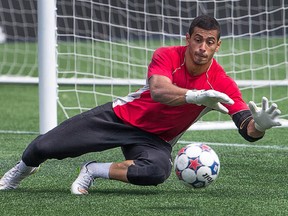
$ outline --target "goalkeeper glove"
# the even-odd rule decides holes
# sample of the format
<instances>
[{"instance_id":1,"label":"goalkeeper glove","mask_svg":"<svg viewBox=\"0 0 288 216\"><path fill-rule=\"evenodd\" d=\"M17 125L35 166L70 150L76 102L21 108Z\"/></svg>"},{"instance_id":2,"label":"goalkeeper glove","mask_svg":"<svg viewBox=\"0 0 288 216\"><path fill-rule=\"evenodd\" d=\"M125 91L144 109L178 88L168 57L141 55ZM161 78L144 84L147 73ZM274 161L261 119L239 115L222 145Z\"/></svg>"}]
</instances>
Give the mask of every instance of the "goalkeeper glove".
<instances>
[{"instance_id":1,"label":"goalkeeper glove","mask_svg":"<svg viewBox=\"0 0 288 216\"><path fill-rule=\"evenodd\" d=\"M205 106L221 112L222 113L226 114L228 113L228 109L220 103L230 104L231 106L234 102L229 96L223 93L213 90L206 90L208 91L202 90L188 90L186 93L186 102L189 103L200 105L204 105Z\"/></svg>"},{"instance_id":2,"label":"goalkeeper glove","mask_svg":"<svg viewBox=\"0 0 288 216\"><path fill-rule=\"evenodd\" d=\"M273 127L274 126L281 126L281 124L278 120L277 122L277 118L281 113L282 112L278 109L277 108L277 104L274 103L273 102L269 108L268 99L265 97L263 97L262 100L262 107L261 109L257 107L255 103L252 101L249 102L249 107L252 113L253 118L255 123L255 128L259 131L263 132L267 129L269 129Z\"/></svg>"}]
</instances>

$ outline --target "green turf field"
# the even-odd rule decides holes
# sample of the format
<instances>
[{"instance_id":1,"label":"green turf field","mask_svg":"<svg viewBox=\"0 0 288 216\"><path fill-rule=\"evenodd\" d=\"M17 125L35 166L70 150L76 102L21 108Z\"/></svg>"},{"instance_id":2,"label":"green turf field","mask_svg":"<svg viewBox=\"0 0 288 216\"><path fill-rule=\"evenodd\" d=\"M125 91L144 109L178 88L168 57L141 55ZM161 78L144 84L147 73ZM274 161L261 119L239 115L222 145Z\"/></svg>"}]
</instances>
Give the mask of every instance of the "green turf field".
<instances>
[{"instance_id":1,"label":"green turf field","mask_svg":"<svg viewBox=\"0 0 288 216\"><path fill-rule=\"evenodd\" d=\"M17 190L9 191L0 191L0 216L36 215L58 216L67 215L95 215L116 216L125 215L129 216L146 215L168 216L173 215L211 215L216 216L221 215L226 216L235 215L288 215L288 198L287 173L288 137L287 128L277 128L267 132L266 137L258 142L251 144L243 140L238 134L236 130L218 131L190 131L186 133L175 147L173 153L173 157L184 143L188 143L193 141L208 143L217 153L220 159L221 167L219 178L209 188L198 190L190 189L179 183L174 171L166 182L156 187L145 187L130 185L115 181L98 180L88 196L75 196L70 194L70 186L76 177L78 168L84 161L91 160L106 162L124 160L121 152L117 149L101 153L92 153L73 159L66 159L62 161L52 160L45 162L38 173L25 180ZM38 132L38 97L37 86L31 85L8 85L0 84L0 98L1 104L0 109L1 129L0 138L0 176L19 160L22 152L31 140L35 138L37 134L19 134L9 133L10 130L21 131Z\"/></svg>"}]
</instances>

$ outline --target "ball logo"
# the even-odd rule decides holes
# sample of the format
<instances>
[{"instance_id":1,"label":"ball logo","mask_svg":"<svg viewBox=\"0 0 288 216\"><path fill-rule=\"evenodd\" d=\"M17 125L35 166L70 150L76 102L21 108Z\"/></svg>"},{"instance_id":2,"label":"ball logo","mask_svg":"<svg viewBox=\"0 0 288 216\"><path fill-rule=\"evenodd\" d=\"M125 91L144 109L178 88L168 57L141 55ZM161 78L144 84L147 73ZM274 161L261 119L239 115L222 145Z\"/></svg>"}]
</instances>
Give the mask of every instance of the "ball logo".
<instances>
[{"instance_id":1,"label":"ball logo","mask_svg":"<svg viewBox=\"0 0 288 216\"><path fill-rule=\"evenodd\" d=\"M207 173L206 173L202 175L204 179L205 179L209 182L207 183L212 183L214 181L212 177Z\"/></svg>"}]
</instances>

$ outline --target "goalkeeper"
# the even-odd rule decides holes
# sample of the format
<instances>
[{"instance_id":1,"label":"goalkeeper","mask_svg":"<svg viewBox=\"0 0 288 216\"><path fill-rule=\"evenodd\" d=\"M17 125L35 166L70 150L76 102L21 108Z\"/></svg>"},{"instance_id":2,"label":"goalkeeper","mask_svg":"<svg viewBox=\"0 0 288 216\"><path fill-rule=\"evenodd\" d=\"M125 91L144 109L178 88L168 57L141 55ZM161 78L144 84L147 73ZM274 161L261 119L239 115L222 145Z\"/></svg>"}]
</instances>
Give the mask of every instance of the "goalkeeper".
<instances>
[{"instance_id":1,"label":"goalkeeper","mask_svg":"<svg viewBox=\"0 0 288 216\"><path fill-rule=\"evenodd\" d=\"M193 20L186 36L186 46L159 47L154 53L148 69L146 86L122 98L118 98L113 101L100 106L71 118L65 121L44 135L39 135L25 150L20 161L0 179L0 190L15 189L23 179L36 171L41 164L48 159L63 159L69 157L76 157L91 152L98 152L118 147L122 149L126 161L120 162L99 162L93 161L83 164L79 175L72 184L71 189L72 194L87 194L90 187L96 178L103 178L117 180L137 185L157 185L164 182L170 175L172 167L171 153L173 146L185 131L201 117L209 111L214 110L230 115L242 137L251 142L257 141L263 137L267 129L281 125L276 118L281 114L276 104L269 105L268 100L263 96L262 101L262 107L258 108L253 101L248 106L243 100L239 89L236 84L226 73L213 57L219 49L221 44L220 35L220 27L217 21L213 18L202 14Z\"/></svg>"}]
</instances>

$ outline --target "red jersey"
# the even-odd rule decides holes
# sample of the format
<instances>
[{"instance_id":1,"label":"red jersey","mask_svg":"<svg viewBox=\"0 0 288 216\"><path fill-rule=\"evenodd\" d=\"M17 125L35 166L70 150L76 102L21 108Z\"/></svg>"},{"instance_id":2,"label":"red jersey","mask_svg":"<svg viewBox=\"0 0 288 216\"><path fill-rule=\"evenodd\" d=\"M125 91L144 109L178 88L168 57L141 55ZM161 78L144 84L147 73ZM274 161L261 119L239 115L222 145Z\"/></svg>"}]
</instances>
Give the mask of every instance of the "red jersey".
<instances>
[{"instance_id":1,"label":"red jersey","mask_svg":"<svg viewBox=\"0 0 288 216\"><path fill-rule=\"evenodd\" d=\"M113 107L115 114L126 123L139 128L143 130L157 135L164 140L168 142L182 134L194 123L211 109L207 107L193 104L186 104L178 106L169 106L155 101L151 98L148 81L146 85L135 92L131 93L125 97L114 100ZM248 110L247 104L243 101L240 90L234 81L227 75L222 67L214 59L208 71L198 76L191 76L187 70L185 64L184 55L185 57L186 46L159 47L154 53L150 65L149 63L147 80L152 76L156 74L168 77L175 86L193 90L206 90L213 89L226 94L235 101L233 105L225 105L229 111L230 116L242 110Z\"/></svg>"}]
</instances>

